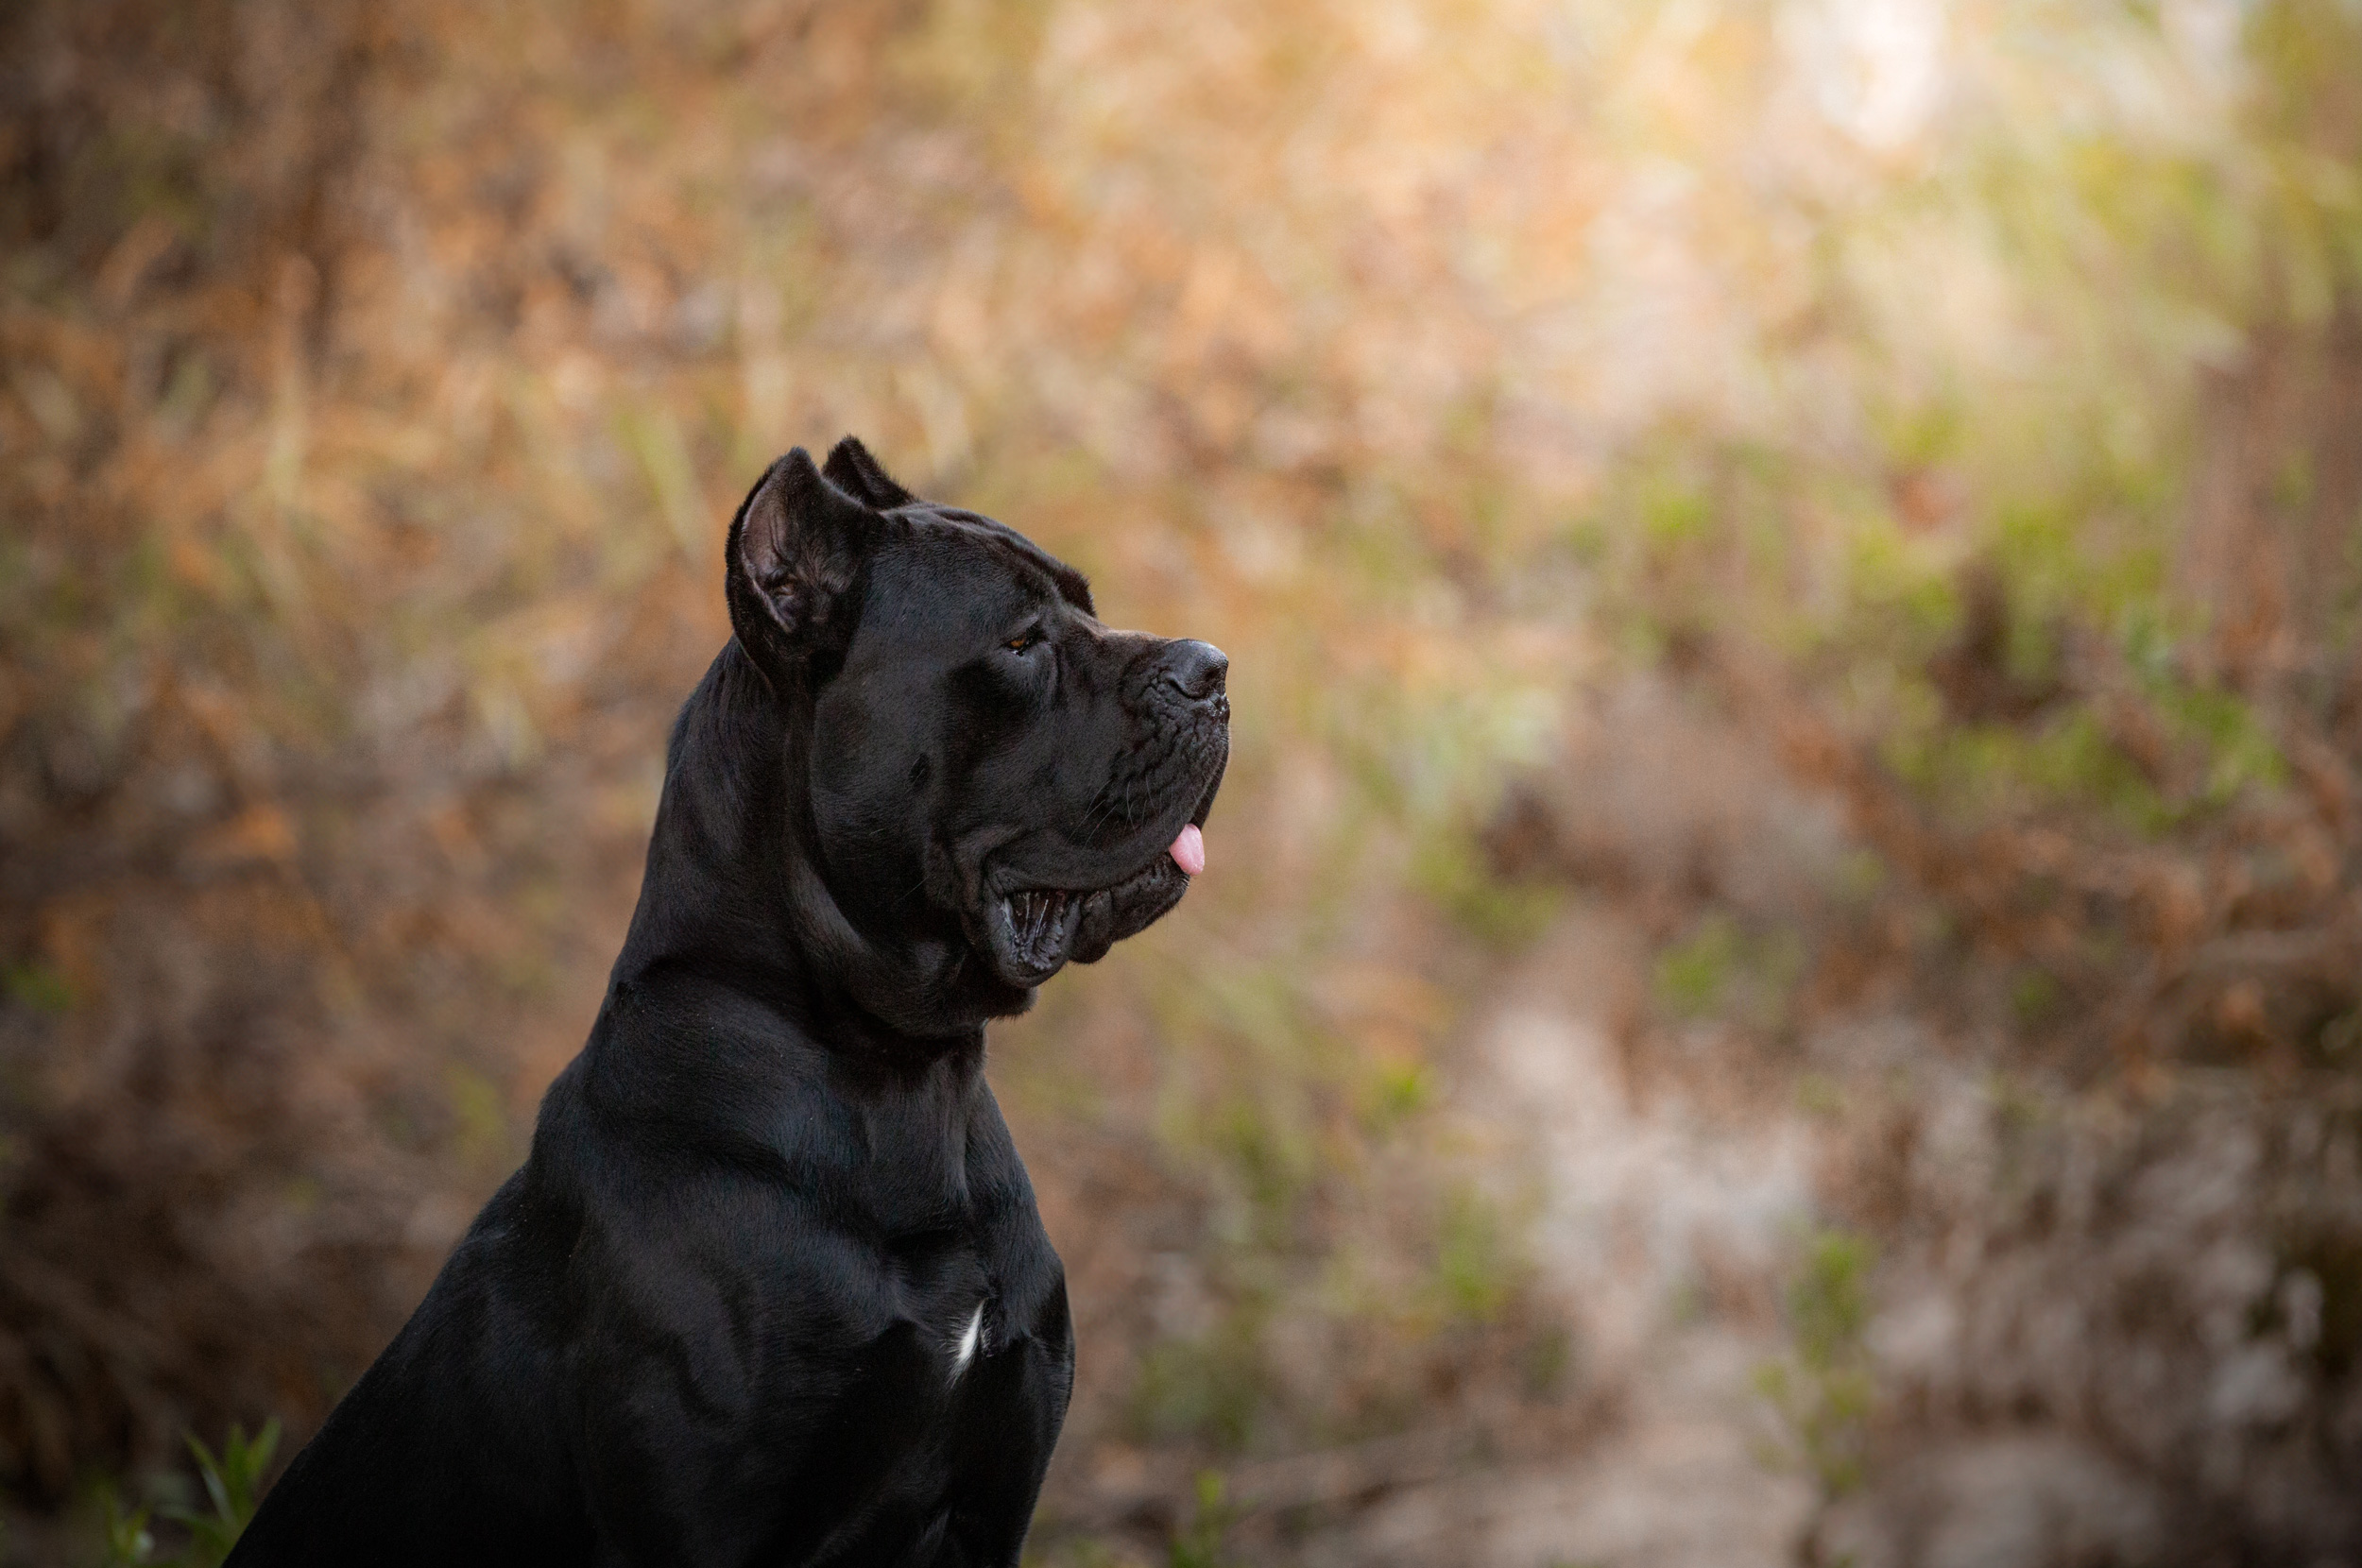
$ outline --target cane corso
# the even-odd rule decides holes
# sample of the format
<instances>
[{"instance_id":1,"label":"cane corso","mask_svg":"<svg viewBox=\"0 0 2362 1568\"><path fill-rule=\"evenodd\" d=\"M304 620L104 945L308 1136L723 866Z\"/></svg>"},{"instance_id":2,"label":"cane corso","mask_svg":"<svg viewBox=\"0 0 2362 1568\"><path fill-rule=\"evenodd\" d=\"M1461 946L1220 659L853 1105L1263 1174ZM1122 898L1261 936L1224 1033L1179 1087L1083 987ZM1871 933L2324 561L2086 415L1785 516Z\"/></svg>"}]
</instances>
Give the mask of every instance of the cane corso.
<instances>
[{"instance_id":1,"label":"cane corso","mask_svg":"<svg viewBox=\"0 0 2362 1568\"><path fill-rule=\"evenodd\" d=\"M1228 758L1226 660L1214 647L1103 626L1084 578L997 520L916 499L848 437L819 467L799 448L768 469L728 530L725 589L734 633L676 720L639 903L588 1044L545 1095L528 1159L474 1220L414 1316L273 1487L230 1561L237 1568L521 1568L524 1565L1016 1565L1072 1383L1072 1338L1062 1269L983 1071L985 1020L1018 1013L1064 963L1091 962L1172 908L1204 862L1202 826Z\"/></svg>"}]
</instances>

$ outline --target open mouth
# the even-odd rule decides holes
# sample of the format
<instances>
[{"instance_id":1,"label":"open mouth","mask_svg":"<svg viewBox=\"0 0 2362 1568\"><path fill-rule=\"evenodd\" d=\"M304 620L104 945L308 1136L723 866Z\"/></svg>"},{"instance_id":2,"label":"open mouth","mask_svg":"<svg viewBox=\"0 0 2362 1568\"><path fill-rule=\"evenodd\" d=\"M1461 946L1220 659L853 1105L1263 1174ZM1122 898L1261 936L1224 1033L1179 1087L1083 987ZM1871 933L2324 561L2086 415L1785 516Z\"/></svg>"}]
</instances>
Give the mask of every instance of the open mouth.
<instances>
[{"instance_id":1,"label":"open mouth","mask_svg":"<svg viewBox=\"0 0 2362 1568\"><path fill-rule=\"evenodd\" d=\"M1203 827L1222 781L1226 755L1216 760L1191 811L1168 845L1137 870L1099 887L1017 886L985 897L980 915L991 961L1004 981L1023 989L1037 985L1070 962L1088 963L1100 960L1116 942L1142 930L1179 903L1193 878L1206 868Z\"/></svg>"},{"instance_id":2,"label":"open mouth","mask_svg":"<svg viewBox=\"0 0 2362 1568\"><path fill-rule=\"evenodd\" d=\"M1021 986L1036 985L1069 962L1095 963L1116 941L1140 930L1179 902L1190 880L1175 852L1169 850L1138 872L1109 886L1089 890L1040 888L1013 890L987 905L986 923L994 955L1005 979ZM1193 824L1182 835L1192 842L1187 851L1200 869L1204 864Z\"/></svg>"},{"instance_id":3,"label":"open mouth","mask_svg":"<svg viewBox=\"0 0 2362 1568\"><path fill-rule=\"evenodd\" d=\"M996 923L1003 933L1007 956L1015 961L1012 967L1022 973L1053 971L1064 962L1070 947L1074 926L1089 895L1054 888L1015 891L1000 899Z\"/></svg>"},{"instance_id":4,"label":"open mouth","mask_svg":"<svg viewBox=\"0 0 2362 1568\"><path fill-rule=\"evenodd\" d=\"M1214 786L1209 786L1197 810L1165 850L1130 876L1098 889L1017 888L986 901L984 922L995 963L1005 980L1021 987L1036 986L1069 962L1096 963L1116 942L1145 929L1177 904L1206 862L1201 825L1212 802Z\"/></svg>"}]
</instances>

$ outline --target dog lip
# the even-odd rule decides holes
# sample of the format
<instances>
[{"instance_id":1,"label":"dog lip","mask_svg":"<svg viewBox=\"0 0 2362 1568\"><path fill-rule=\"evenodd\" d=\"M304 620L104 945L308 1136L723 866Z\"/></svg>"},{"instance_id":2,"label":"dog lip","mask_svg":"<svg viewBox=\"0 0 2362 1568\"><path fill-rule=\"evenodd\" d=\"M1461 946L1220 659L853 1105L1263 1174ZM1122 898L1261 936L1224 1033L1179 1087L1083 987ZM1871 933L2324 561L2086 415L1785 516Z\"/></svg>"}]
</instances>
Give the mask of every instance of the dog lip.
<instances>
[{"instance_id":1,"label":"dog lip","mask_svg":"<svg viewBox=\"0 0 2362 1568\"><path fill-rule=\"evenodd\" d=\"M994 895L992 902L1004 909L1015 898L1034 894L1057 894L1066 895L1072 906L1078 906L1089 898L1124 891L1157 875L1161 864L1170 860L1169 849L1159 848L1138 868L1107 881L1080 886L1051 883L1027 884L1012 883Z\"/></svg>"},{"instance_id":2,"label":"dog lip","mask_svg":"<svg viewBox=\"0 0 2362 1568\"><path fill-rule=\"evenodd\" d=\"M1055 889L1018 889L993 899L985 912L995 955L1010 979L1028 984L1037 983L1063 965L1070 954L1083 911L1084 895Z\"/></svg>"},{"instance_id":3,"label":"dog lip","mask_svg":"<svg viewBox=\"0 0 2362 1568\"><path fill-rule=\"evenodd\" d=\"M1226 772L1227 751L1226 746L1220 761L1213 769L1202 794L1189 818L1190 824L1203 828L1209 815Z\"/></svg>"},{"instance_id":4,"label":"dog lip","mask_svg":"<svg viewBox=\"0 0 2362 1568\"><path fill-rule=\"evenodd\" d=\"M1155 846L1136 869L1104 881L1079 882L1070 879L1022 880L1002 862L990 867L982 878L984 903L988 906L1005 904L1009 899L1030 893L1058 892L1072 895L1077 902L1100 895L1122 891L1157 874L1161 865L1170 861L1171 831L1158 837ZM1205 827L1227 768L1217 763L1185 820L1188 825Z\"/></svg>"}]
</instances>

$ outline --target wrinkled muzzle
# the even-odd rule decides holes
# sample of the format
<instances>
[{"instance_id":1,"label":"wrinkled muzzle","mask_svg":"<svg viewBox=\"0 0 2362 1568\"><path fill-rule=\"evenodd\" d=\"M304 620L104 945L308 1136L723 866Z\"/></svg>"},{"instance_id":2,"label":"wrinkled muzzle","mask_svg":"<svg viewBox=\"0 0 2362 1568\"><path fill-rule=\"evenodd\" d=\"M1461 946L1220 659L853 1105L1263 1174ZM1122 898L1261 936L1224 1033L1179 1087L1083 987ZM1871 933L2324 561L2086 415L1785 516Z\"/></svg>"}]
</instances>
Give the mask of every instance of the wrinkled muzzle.
<instances>
[{"instance_id":1,"label":"wrinkled muzzle","mask_svg":"<svg viewBox=\"0 0 2362 1568\"><path fill-rule=\"evenodd\" d=\"M1069 842L1107 845L1082 863L1029 867L1020 861L994 866L984 879L980 935L1002 980L1030 989L1070 962L1096 963L1117 942L1138 932L1176 906L1207 861L1203 830L1226 766L1228 748L1227 659L1208 643L1181 640L1160 644L1126 675L1128 706L1142 718L1138 742L1117 758L1099 792L1060 832Z\"/></svg>"}]
</instances>

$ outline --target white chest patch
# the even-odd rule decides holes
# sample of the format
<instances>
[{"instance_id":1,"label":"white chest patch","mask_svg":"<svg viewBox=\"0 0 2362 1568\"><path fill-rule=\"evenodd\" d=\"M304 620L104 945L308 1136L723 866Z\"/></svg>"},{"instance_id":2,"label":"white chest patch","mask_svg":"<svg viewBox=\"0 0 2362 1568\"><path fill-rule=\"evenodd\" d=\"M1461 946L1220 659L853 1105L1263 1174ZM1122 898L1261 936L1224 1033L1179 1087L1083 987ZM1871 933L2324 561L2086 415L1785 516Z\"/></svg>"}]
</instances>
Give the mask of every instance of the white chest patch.
<instances>
[{"instance_id":1,"label":"white chest patch","mask_svg":"<svg viewBox=\"0 0 2362 1568\"><path fill-rule=\"evenodd\" d=\"M955 1380L963 1373L974 1357L979 1347L984 1304L980 1302L951 1346L950 1377Z\"/></svg>"}]
</instances>

